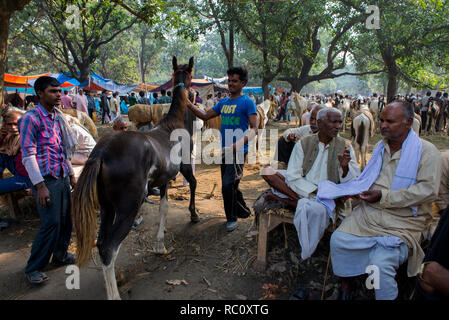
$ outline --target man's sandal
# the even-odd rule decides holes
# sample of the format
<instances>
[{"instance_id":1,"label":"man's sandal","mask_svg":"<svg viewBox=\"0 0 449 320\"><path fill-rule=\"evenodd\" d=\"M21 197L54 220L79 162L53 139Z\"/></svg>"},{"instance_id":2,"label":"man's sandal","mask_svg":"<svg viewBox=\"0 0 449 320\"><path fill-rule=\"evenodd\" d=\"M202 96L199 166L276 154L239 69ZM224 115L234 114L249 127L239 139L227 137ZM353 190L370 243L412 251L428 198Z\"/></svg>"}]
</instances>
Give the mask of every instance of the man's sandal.
<instances>
[{"instance_id":1,"label":"man's sandal","mask_svg":"<svg viewBox=\"0 0 449 320\"><path fill-rule=\"evenodd\" d=\"M26 273L27 280L32 284L40 284L49 280L49 278L45 273L38 271L32 271L34 272Z\"/></svg>"}]
</instances>

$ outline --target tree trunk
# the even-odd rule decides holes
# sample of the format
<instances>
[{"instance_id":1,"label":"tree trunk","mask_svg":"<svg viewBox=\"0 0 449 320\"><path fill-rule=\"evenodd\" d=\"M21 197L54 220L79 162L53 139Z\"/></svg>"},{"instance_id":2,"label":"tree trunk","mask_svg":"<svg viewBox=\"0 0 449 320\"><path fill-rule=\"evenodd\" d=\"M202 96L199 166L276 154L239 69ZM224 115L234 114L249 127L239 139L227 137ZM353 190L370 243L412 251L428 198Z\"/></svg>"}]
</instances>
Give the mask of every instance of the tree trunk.
<instances>
[{"instance_id":1,"label":"tree trunk","mask_svg":"<svg viewBox=\"0 0 449 320\"><path fill-rule=\"evenodd\" d=\"M32 0L17 0L13 1L9 0L1 0L0 3L0 107L3 102L4 76L6 68L7 54L8 40L10 20L11 16L14 11L20 11Z\"/></svg>"},{"instance_id":2,"label":"tree trunk","mask_svg":"<svg viewBox=\"0 0 449 320\"><path fill-rule=\"evenodd\" d=\"M265 76L262 80L262 87L264 98L265 99L269 99L271 93L268 87L269 83L273 80L266 77Z\"/></svg>"},{"instance_id":3,"label":"tree trunk","mask_svg":"<svg viewBox=\"0 0 449 320\"><path fill-rule=\"evenodd\" d=\"M146 44L145 38L146 38L145 34L142 34L140 40L141 38L141 50L139 62L140 66L141 78L141 82L144 83L145 83L145 74L146 70L145 65L144 56Z\"/></svg>"},{"instance_id":4,"label":"tree trunk","mask_svg":"<svg viewBox=\"0 0 449 320\"><path fill-rule=\"evenodd\" d=\"M228 68L230 68L234 66L234 61L233 63L234 57L234 28L232 23L231 21L229 28L229 43L228 47L229 51L229 55L227 56L228 64Z\"/></svg>"},{"instance_id":5,"label":"tree trunk","mask_svg":"<svg viewBox=\"0 0 449 320\"><path fill-rule=\"evenodd\" d=\"M395 96L397 92L398 84L398 72L397 68L395 64L391 64L393 65L388 66L388 74L387 95L387 103L389 103L393 101Z\"/></svg>"},{"instance_id":6,"label":"tree trunk","mask_svg":"<svg viewBox=\"0 0 449 320\"><path fill-rule=\"evenodd\" d=\"M90 64L88 63L84 63L84 64L80 66L80 77L79 82L82 83L89 80L90 70Z\"/></svg>"},{"instance_id":7,"label":"tree trunk","mask_svg":"<svg viewBox=\"0 0 449 320\"><path fill-rule=\"evenodd\" d=\"M292 91L294 91L298 93L300 93L302 89L306 84L307 83L305 83L299 79L295 79L292 81L288 83L290 83L292 87Z\"/></svg>"},{"instance_id":8,"label":"tree trunk","mask_svg":"<svg viewBox=\"0 0 449 320\"><path fill-rule=\"evenodd\" d=\"M7 46L8 42L9 28L11 13L9 12L2 12L0 15L0 105L3 104L4 99L3 98L4 80L4 76L6 67L7 53Z\"/></svg>"}]
</instances>

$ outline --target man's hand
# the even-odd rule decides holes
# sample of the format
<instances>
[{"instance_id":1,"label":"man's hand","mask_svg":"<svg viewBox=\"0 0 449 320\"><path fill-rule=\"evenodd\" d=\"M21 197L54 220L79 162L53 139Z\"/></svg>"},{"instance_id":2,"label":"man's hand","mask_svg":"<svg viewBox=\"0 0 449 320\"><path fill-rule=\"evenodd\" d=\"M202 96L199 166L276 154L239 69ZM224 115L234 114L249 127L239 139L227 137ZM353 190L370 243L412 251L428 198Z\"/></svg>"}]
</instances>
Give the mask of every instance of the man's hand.
<instances>
[{"instance_id":1,"label":"man's hand","mask_svg":"<svg viewBox=\"0 0 449 320\"><path fill-rule=\"evenodd\" d=\"M345 149L343 153L341 154L337 154L338 159L342 168L348 168L348 165L351 159L350 154L349 148L347 147L345 147Z\"/></svg>"},{"instance_id":2,"label":"man's hand","mask_svg":"<svg viewBox=\"0 0 449 320\"><path fill-rule=\"evenodd\" d=\"M8 134L8 131L6 127L4 126L2 126L0 130L0 137L4 137L5 136Z\"/></svg>"},{"instance_id":3,"label":"man's hand","mask_svg":"<svg viewBox=\"0 0 449 320\"><path fill-rule=\"evenodd\" d=\"M71 175L70 178L70 184L73 189L75 188L77 181L76 177L74 176L76 175Z\"/></svg>"},{"instance_id":4,"label":"man's hand","mask_svg":"<svg viewBox=\"0 0 449 320\"><path fill-rule=\"evenodd\" d=\"M291 133L287 136L287 140L290 141L296 142L299 138L297 134L293 133Z\"/></svg>"},{"instance_id":5,"label":"man's hand","mask_svg":"<svg viewBox=\"0 0 449 320\"><path fill-rule=\"evenodd\" d=\"M360 194L360 199L370 203L378 202L381 198L382 194L380 190L367 190L369 191L365 191Z\"/></svg>"},{"instance_id":6,"label":"man's hand","mask_svg":"<svg viewBox=\"0 0 449 320\"><path fill-rule=\"evenodd\" d=\"M338 159L343 170L343 177L347 177L346 176L349 170L349 166L348 165L351 159L350 154L349 148L347 147L345 147L343 154L337 154Z\"/></svg>"},{"instance_id":7,"label":"man's hand","mask_svg":"<svg viewBox=\"0 0 449 320\"><path fill-rule=\"evenodd\" d=\"M46 208L50 207L51 204L50 199L50 194L44 182L41 182L36 185L37 191L37 197L38 203L41 207Z\"/></svg>"}]
</instances>

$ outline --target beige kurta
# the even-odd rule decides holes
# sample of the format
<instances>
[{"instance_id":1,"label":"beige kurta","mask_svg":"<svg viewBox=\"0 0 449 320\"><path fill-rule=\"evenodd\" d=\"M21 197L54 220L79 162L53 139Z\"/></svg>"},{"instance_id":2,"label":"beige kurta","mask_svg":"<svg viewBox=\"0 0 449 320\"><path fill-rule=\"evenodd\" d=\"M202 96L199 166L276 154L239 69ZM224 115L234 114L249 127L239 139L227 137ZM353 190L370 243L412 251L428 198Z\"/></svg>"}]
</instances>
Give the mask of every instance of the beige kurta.
<instances>
[{"instance_id":1,"label":"beige kurta","mask_svg":"<svg viewBox=\"0 0 449 320\"><path fill-rule=\"evenodd\" d=\"M409 276L415 276L424 257L424 252L419 244L427 231L428 226L432 219L431 214L431 204L438 194L441 170L441 161L439 152L434 145L422 139L422 151L416 179L417 183L408 188L394 191L390 189L401 154L401 149L391 156L389 147L386 140L381 173L369 190L382 190L381 201L374 203L368 203L364 201L353 203L354 210L342 223L338 230L361 237L382 236L396 236L403 240L409 248L408 271ZM419 205L416 218L410 208Z\"/></svg>"},{"instance_id":2,"label":"beige kurta","mask_svg":"<svg viewBox=\"0 0 449 320\"><path fill-rule=\"evenodd\" d=\"M441 152L442 168L440 183L440 185L438 197L435 203L439 211L446 209L446 208L449 204L449 151L444 151L446 152Z\"/></svg>"}]
</instances>

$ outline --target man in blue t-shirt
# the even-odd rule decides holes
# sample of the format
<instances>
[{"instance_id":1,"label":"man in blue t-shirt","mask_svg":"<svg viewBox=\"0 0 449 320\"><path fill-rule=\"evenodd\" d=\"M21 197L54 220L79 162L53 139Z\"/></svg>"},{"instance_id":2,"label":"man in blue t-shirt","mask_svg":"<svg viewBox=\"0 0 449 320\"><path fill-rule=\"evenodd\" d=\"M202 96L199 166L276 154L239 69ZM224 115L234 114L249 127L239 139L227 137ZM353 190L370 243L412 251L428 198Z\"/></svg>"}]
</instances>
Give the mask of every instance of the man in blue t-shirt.
<instances>
[{"instance_id":1,"label":"man in blue t-shirt","mask_svg":"<svg viewBox=\"0 0 449 320\"><path fill-rule=\"evenodd\" d=\"M228 231L233 231L237 226L237 218L247 218L251 213L244 200L242 192L238 188L239 183L243 175L243 169L244 161L238 161L238 159L245 158L248 150L248 141L257 135L257 109L255 103L247 96L242 94L243 87L247 84L248 78L248 74L246 70L240 67L234 67L227 70L228 80L228 86L231 96L222 99L212 108L206 111L201 110L188 101L187 105L197 117L205 121L221 115L221 125L220 129L223 151L222 149L223 160L221 165L222 191L225 212L227 220L226 226ZM227 156L232 153L232 157Z\"/></svg>"}]
</instances>

